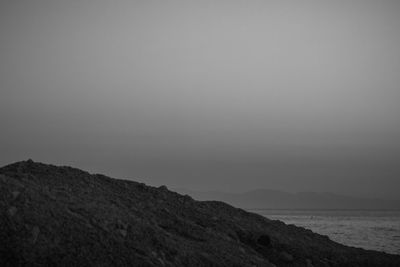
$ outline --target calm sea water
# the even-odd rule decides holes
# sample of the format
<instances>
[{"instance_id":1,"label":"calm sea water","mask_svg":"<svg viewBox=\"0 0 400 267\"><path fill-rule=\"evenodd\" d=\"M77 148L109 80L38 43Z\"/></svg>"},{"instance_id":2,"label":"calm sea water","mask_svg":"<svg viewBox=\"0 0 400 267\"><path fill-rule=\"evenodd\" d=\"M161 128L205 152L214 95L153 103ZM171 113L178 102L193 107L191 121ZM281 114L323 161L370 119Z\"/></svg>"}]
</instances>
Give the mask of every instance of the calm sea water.
<instances>
[{"instance_id":1,"label":"calm sea water","mask_svg":"<svg viewBox=\"0 0 400 267\"><path fill-rule=\"evenodd\" d=\"M271 219L281 220L287 224L292 224L309 229L317 233L329 236L332 240L346 245L381 251L394 254L400 254L400 211L376 211L354 210L274 210L266 209L262 210L258 209L253 211Z\"/></svg>"}]
</instances>

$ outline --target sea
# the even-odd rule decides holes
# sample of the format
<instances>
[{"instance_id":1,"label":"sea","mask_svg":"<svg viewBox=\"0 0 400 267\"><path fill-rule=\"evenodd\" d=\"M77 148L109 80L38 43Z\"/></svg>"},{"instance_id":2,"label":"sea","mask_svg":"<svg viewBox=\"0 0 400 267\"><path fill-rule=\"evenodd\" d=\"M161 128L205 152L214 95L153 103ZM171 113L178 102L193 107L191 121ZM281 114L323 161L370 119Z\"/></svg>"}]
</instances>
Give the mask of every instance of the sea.
<instances>
[{"instance_id":1,"label":"sea","mask_svg":"<svg viewBox=\"0 0 400 267\"><path fill-rule=\"evenodd\" d=\"M385 252L393 254L400 254L400 210L289 210L283 209L279 210L269 209L255 209L250 211L260 214L270 219L282 221L287 224L291 224L309 229L316 233L328 236L332 240L350 246Z\"/></svg>"}]
</instances>

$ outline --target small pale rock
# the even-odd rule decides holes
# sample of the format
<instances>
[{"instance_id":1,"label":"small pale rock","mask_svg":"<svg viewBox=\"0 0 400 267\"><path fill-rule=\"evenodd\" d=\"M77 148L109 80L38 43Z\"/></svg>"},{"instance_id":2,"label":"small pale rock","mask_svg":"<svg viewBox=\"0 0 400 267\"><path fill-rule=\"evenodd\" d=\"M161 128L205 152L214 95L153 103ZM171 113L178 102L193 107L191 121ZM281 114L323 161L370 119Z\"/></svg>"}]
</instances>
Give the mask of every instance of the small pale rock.
<instances>
[{"instance_id":1,"label":"small pale rock","mask_svg":"<svg viewBox=\"0 0 400 267\"><path fill-rule=\"evenodd\" d=\"M32 238L34 244L35 244L40 233L40 230L38 226L34 226L32 230L32 236L33 240Z\"/></svg>"},{"instance_id":2,"label":"small pale rock","mask_svg":"<svg viewBox=\"0 0 400 267\"><path fill-rule=\"evenodd\" d=\"M162 210L168 213L170 212L169 209L164 207Z\"/></svg>"},{"instance_id":3,"label":"small pale rock","mask_svg":"<svg viewBox=\"0 0 400 267\"><path fill-rule=\"evenodd\" d=\"M8 210L8 212L11 217L15 215L16 214L18 210L15 206L11 206Z\"/></svg>"},{"instance_id":4,"label":"small pale rock","mask_svg":"<svg viewBox=\"0 0 400 267\"><path fill-rule=\"evenodd\" d=\"M162 258L159 257L157 258L161 265L161 266L165 266L165 263Z\"/></svg>"},{"instance_id":5,"label":"small pale rock","mask_svg":"<svg viewBox=\"0 0 400 267\"><path fill-rule=\"evenodd\" d=\"M123 229L120 229L119 231L122 236L125 237L127 236L127 230Z\"/></svg>"},{"instance_id":6,"label":"small pale rock","mask_svg":"<svg viewBox=\"0 0 400 267\"><path fill-rule=\"evenodd\" d=\"M12 194L13 200L16 200L20 194L20 192L18 191L13 191Z\"/></svg>"}]
</instances>

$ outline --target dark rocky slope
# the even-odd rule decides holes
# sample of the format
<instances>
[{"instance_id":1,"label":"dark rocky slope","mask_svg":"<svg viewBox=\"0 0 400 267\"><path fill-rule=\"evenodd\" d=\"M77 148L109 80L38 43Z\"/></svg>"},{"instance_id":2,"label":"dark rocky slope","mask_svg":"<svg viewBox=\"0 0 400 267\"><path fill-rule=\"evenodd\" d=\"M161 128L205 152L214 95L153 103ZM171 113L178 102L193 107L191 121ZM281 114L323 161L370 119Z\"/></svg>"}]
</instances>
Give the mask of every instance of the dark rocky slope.
<instances>
[{"instance_id":1,"label":"dark rocky slope","mask_svg":"<svg viewBox=\"0 0 400 267\"><path fill-rule=\"evenodd\" d=\"M400 256L347 247L334 242L325 237L302 228L287 225L233 207L221 202L210 201L204 202L195 201L190 197L171 192L165 187L156 188L135 182L109 178L102 175L93 175L80 170L68 167L59 167L33 162L29 160L0 168L0 266L194 266L400 266Z\"/></svg>"}]
</instances>

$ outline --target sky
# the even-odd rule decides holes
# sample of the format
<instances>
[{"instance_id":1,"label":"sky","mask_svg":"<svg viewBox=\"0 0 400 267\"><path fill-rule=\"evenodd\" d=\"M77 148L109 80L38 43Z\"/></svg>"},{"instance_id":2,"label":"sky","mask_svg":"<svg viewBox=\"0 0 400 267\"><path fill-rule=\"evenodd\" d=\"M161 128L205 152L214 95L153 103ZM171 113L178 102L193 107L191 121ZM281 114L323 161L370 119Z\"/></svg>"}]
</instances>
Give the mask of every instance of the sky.
<instances>
[{"instance_id":1,"label":"sky","mask_svg":"<svg viewBox=\"0 0 400 267\"><path fill-rule=\"evenodd\" d=\"M196 190L216 190L235 192L264 188L294 192L301 191L332 192L357 196L398 197L400 185L400 18L400 1L380 1L358 0L351 1L297 0L262 1L254 0L181 1L27 0L0 0L0 166L25 159L60 165L68 165L119 178L135 180L158 186L164 184L171 188L181 187Z\"/></svg>"}]
</instances>

